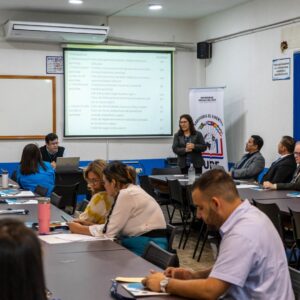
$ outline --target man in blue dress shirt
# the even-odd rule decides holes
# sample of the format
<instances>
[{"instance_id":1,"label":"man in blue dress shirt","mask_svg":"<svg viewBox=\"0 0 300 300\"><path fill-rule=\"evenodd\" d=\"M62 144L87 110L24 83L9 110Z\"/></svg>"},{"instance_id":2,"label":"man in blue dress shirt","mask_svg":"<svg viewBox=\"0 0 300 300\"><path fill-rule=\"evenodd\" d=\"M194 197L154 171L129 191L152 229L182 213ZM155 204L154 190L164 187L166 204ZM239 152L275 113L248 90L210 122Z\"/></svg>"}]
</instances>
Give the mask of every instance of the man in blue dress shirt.
<instances>
[{"instance_id":1,"label":"man in blue dress shirt","mask_svg":"<svg viewBox=\"0 0 300 300\"><path fill-rule=\"evenodd\" d=\"M197 216L203 219L206 224L218 228L222 238L217 259L213 267L207 270L195 272L181 268L169 268L163 273L153 273L144 279L144 284L152 290L159 291L159 290L189 298L198 299L232 299L241 300L252 299L261 300L270 299L287 300L294 299L285 251L279 235L269 218L246 200L241 201L234 183L228 174L221 170L214 169L205 173L193 185L193 201L197 208Z\"/></svg>"}]
</instances>

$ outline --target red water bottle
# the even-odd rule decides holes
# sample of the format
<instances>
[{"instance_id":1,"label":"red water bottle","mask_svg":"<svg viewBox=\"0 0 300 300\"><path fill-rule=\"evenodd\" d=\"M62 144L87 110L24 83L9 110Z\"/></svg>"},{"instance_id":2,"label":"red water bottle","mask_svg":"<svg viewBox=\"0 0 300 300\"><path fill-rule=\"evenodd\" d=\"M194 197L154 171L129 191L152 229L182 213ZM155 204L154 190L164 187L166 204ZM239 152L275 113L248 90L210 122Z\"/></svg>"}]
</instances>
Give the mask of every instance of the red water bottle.
<instances>
[{"instance_id":1,"label":"red water bottle","mask_svg":"<svg viewBox=\"0 0 300 300\"><path fill-rule=\"evenodd\" d=\"M49 230L51 214L50 200L51 199L47 198L40 199L42 198L38 199L38 218L39 230L39 234L48 234L50 230Z\"/></svg>"}]
</instances>

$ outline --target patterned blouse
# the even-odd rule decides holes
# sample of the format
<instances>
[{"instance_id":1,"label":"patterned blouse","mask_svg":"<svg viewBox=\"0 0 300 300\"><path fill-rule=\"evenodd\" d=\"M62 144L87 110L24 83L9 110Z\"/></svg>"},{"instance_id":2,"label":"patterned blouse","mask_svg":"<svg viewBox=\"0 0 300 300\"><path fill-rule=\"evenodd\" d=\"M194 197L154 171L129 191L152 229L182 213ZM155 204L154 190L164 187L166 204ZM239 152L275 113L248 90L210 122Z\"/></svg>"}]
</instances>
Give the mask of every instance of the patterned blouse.
<instances>
[{"instance_id":1,"label":"patterned blouse","mask_svg":"<svg viewBox=\"0 0 300 300\"><path fill-rule=\"evenodd\" d=\"M113 200L105 191L102 191L95 194L94 194L84 212L80 214L79 219L82 220L88 221L97 224L104 224L106 221L107 214L109 213Z\"/></svg>"}]
</instances>

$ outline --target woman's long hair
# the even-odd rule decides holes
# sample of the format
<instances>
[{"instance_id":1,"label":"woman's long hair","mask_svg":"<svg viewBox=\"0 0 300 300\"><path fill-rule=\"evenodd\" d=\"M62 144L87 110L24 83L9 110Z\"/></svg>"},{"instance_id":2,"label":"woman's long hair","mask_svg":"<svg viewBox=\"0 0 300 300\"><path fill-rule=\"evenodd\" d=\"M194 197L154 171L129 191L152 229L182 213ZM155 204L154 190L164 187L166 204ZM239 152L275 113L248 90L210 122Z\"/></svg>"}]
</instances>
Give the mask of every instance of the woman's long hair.
<instances>
[{"instance_id":1,"label":"woman's long hair","mask_svg":"<svg viewBox=\"0 0 300 300\"><path fill-rule=\"evenodd\" d=\"M36 235L31 229L25 227L23 223L17 220L11 219L1 219L0 224L0 300L46 300L46 292L41 250L40 244Z\"/></svg>"},{"instance_id":2,"label":"woman's long hair","mask_svg":"<svg viewBox=\"0 0 300 300\"><path fill-rule=\"evenodd\" d=\"M189 128L191 135L195 135L196 133L196 131L192 117L188 114L184 114L180 116L179 121L179 129L178 134L180 135L184 135L184 133L181 128L180 122L182 118L184 118L188 121L189 125Z\"/></svg>"},{"instance_id":3,"label":"woman's long hair","mask_svg":"<svg viewBox=\"0 0 300 300\"><path fill-rule=\"evenodd\" d=\"M26 175L37 173L39 169L39 164L46 171L46 167L42 159L42 157L39 148L34 144L29 144L25 146L23 150L20 164L20 168L21 174Z\"/></svg>"}]
</instances>

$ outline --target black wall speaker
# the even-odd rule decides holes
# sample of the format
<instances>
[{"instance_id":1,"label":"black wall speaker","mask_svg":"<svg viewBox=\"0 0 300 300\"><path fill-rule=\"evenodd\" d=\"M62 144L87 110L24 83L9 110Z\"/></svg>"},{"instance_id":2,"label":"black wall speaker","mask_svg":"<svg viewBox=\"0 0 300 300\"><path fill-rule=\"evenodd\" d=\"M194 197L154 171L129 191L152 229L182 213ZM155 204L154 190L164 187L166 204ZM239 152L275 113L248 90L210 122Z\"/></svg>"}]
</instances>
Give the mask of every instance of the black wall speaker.
<instances>
[{"instance_id":1,"label":"black wall speaker","mask_svg":"<svg viewBox=\"0 0 300 300\"><path fill-rule=\"evenodd\" d=\"M201 42L197 43L197 58L200 59L207 59L212 57L212 44L207 42Z\"/></svg>"}]
</instances>

